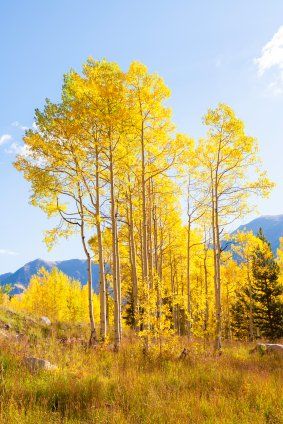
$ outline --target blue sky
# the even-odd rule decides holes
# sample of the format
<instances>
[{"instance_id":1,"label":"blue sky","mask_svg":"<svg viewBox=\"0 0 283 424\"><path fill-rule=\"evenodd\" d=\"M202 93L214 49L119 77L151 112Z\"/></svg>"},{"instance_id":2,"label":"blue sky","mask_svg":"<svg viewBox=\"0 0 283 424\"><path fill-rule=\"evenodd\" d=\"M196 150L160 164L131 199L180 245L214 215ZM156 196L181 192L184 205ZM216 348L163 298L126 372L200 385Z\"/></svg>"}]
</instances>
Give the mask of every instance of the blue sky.
<instances>
[{"instance_id":1,"label":"blue sky","mask_svg":"<svg viewBox=\"0 0 283 424\"><path fill-rule=\"evenodd\" d=\"M194 137L202 136L201 118L209 106L215 106L219 101L228 103L246 123L247 131L259 140L265 168L277 186L269 200L258 200L259 214L283 214L282 194L283 182L283 0L233 0L196 1L184 0L103 0L50 0L46 1L25 0L0 1L0 39L1 47L0 86L0 190L1 196L0 221L0 273L13 271L25 263L38 257L46 259L65 259L84 256L77 239L62 242L49 254L42 241L44 230L52 226L41 211L28 204L29 187L12 166L15 153L21 149L23 129L32 125L35 108L41 108L46 97L55 100L59 98L63 73L72 68L79 69L88 56L117 61L125 70L133 59L146 63L150 70L161 74L172 91L170 103L174 111L174 119L179 131L187 132Z\"/></svg>"}]
</instances>

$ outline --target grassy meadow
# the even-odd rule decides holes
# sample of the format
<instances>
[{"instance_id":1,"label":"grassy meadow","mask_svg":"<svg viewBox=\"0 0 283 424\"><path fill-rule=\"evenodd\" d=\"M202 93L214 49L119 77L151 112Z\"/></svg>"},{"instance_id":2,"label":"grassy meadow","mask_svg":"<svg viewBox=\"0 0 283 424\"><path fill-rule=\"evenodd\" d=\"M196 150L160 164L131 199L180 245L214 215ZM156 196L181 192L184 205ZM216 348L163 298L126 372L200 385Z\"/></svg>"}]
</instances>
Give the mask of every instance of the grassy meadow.
<instances>
[{"instance_id":1,"label":"grassy meadow","mask_svg":"<svg viewBox=\"0 0 283 424\"><path fill-rule=\"evenodd\" d=\"M35 319L3 310L0 315L2 329L0 335L0 423L12 424L17 423L135 423L190 423L194 424L209 423L241 424L258 423L279 424L283 422L283 393L282 388L283 378L282 359L275 356L250 354L251 344L231 344L224 347L222 355L215 357L210 347L205 348L201 342L188 343L186 339L174 338L167 339L160 353L160 347L152 344L147 357L143 354L141 341L135 336L127 333L120 350L117 354L107 345L89 349L78 338L88 329L81 326L72 327L61 324L55 324L46 328ZM22 363L25 356L32 356L46 359L59 367L53 371L32 372ZM188 350L188 355L180 359L180 354L185 346ZM71 337L74 342L67 345L61 341ZM8 322L10 329L3 329Z\"/></svg>"}]
</instances>

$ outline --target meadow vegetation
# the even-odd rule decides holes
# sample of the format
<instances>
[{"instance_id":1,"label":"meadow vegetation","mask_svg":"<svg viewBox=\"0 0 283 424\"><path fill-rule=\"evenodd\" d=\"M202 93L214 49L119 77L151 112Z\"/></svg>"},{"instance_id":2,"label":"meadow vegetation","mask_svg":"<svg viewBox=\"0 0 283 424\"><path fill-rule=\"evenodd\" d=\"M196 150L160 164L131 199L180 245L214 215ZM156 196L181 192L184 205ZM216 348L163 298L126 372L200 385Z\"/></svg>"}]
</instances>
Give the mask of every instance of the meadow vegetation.
<instances>
[{"instance_id":1,"label":"meadow vegetation","mask_svg":"<svg viewBox=\"0 0 283 424\"><path fill-rule=\"evenodd\" d=\"M87 325L82 326L57 324L47 327L34 318L1 309L1 324L10 322L10 329L2 332L0 336L0 362L1 366L0 399L0 416L3 423L124 423L229 423L267 423L278 424L283 422L283 400L282 385L283 381L282 358L268 355L250 354L249 350L252 345L247 343L227 343L221 356L212 355L212 345L204 346L202 341L187 342L187 338L182 338L171 336L163 340L161 352L159 343L152 343L149 353L145 356L141 342L134 333L129 331L125 336L119 352L115 352L107 345L101 345L95 349L87 347L80 340L82 333L87 343ZM31 372L23 364L22 360L27 355L46 358L58 366L58 370ZM67 345L61 342L64 337L78 339L80 342ZM188 348L188 354L181 357L181 353L184 348ZM17 331L22 337L16 337Z\"/></svg>"}]
</instances>

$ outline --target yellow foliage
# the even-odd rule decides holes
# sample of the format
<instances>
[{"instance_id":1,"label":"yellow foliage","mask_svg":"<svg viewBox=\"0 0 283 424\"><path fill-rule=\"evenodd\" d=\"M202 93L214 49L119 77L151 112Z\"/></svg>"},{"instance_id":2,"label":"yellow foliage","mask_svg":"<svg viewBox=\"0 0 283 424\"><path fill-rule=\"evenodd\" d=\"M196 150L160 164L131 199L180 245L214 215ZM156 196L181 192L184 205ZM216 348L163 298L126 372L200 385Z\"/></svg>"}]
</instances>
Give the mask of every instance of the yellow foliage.
<instances>
[{"instance_id":1,"label":"yellow foliage","mask_svg":"<svg viewBox=\"0 0 283 424\"><path fill-rule=\"evenodd\" d=\"M88 294L86 286L82 287L80 281L72 280L58 269L54 268L49 272L42 267L39 272L31 278L30 284L24 293L12 297L10 304L11 308L20 311L24 311L32 314L36 316L47 316L53 321L70 322L74 323L85 322L89 321L88 310ZM99 316L99 304L97 295L93 295L94 311L97 319Z\"/></svg>"}]
</instances>

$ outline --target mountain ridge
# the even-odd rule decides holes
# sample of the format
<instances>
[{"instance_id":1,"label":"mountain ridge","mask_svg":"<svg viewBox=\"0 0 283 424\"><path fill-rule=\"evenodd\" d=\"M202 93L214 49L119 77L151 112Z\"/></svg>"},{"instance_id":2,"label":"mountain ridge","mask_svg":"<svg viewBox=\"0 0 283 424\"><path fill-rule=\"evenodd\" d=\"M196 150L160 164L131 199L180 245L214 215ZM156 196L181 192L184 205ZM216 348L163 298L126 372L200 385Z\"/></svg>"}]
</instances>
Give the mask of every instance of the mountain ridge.
<instances>
[{"instance_id":1,"label":"mountain ridge","mask_svg":"<svg viewBox=\"0 0 283 424\"><path fill-rule=\"evenodd\" d=\"M69 277L80 281L83 285L87 283L87 264L85 259L71 259L60 261L49 261L38 258L25 264L13 273L10 272L0 275L0 285L11 284L14 288L12 293L15 294L20 292L20 288L14 286L19 284L27 288L31 277L39 271L39 269L43 267L49 271L55 267L69 276ZM262 228L265 235L271 245L272 249L275 255L280 243L280 237L283 237L283 214L278 215L264 215L254 219L247 223L239 226L232 234L235 234L240 231L251 231L256 235L259 229ZM98 291L99 279L99 269L98 264L92 264L93 282L93 287L96 292Z\"/></svg>"},{"instance_id":2,"label":"mountain ridge","mask_svg":"<svg viewBox=\"0 0 283 424\"><path fill-rule=\"evenodd\" d=\"M264 234L267 239L270 243L272 248L273 253L275 254L280 245L280 238L283 237L283 213L278 215L264 215L254 219L249 222L238 227L232 234L236 234L237 232L244 231L252 231L255 236L261 227Z\"/></svg>"},{"instance_id":3,"label":"mountain ridge","mask_svg":"<svg viewBox=\"0 0 283 424\"><path fill-rule=\"evenodd\" d=\"M8 273L0 275L0 285L4 286L8 284L13 287L12 294L20 292L19 286L14 286L19 284L25 287L27 287L32 276L36 274L43 266L47 271L51 271L53 268L57 268L65 274L69 276L70 278L78 280L84 285L87 283L87 261L83 259L71 259L60 261L48 261L38 258L25 264L13 273ZM98 288L99 274L99 269L97 264L92 264L93 282L93 287L96 292Z\"/></svg>"}]
</instances>

